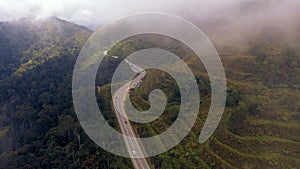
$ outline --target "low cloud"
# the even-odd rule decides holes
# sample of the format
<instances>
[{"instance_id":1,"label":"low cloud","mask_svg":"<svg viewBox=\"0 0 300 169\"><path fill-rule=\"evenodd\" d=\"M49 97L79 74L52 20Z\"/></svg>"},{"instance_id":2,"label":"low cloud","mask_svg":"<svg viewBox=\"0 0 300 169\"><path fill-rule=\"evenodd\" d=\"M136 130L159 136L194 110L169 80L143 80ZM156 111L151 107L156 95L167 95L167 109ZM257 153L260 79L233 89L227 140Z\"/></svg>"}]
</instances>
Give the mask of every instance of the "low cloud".
<instances>
[{"instance_id":1,"label":"low cloud","mask_svg":"<svg viewBox=\"0 0 300 169\"><path fill-rule=\"evenodd\" d=\"M116 0L46 0L42 1L38 0L0 0L0 21L5 21L17 18L29 16L34 17L38 19L50 16L55 16L94 29L97 27L124 16L141 12L163 12L177 15L186 18L209 34L210 33L225 38L247 38L264 32L269 33L270 31L285 32L280 36L288 36L296 38L300 38L299 31L299 26L300 14L299 10L300 0L270 0L266 1L258 0L171 0Z\"/></svg>"},{"instance_id":2,"label":"low cloud","mask_svg":"<svg viewBox=\"0 0 300 169\"><path fill-rule=\"evenodd\" d=\"M2 21L9 20L21 17L32 16L38 18L42 18L50 16L56 16L83 25L100 25L123 16L141 12L165 12L183 16L187 14L198 15L206 15L211 12L219 10L223 8L239 2L239 0L225 0L221 1L217 0L192 0L188 1L176 0L166 0L162 1L158 0L145 0L147 1L133 0L128 1L120 0L101 0L97 1L89 0L46 0L42 1L38 0L25 0L21 1L17 0L2 0L0 3L0 20Z\"/></svg>"}]
</instances>

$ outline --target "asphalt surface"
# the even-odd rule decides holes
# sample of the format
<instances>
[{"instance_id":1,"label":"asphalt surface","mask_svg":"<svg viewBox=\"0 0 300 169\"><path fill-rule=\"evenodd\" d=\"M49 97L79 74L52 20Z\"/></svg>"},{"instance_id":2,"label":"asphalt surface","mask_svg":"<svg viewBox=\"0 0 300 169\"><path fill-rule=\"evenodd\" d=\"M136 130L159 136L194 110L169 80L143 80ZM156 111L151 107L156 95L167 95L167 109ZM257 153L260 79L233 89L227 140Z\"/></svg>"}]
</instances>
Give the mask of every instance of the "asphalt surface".
<instances>
[{"instance_id":1,"label":"asphalt surface","mask_svg":"<svg viewBox=\"0 0 300 169\"><path fill-rule=\"evenodd\" d=\"M129 85L138 83L146 74L145 70L137 66L126 60L126 61L130 66L132 70L139 73L140 74L136 77L130 82L122 86L114 93L113 98L114 107L118 121L120 127L123 134L125 143L127 148L127 150L131 158L134 168L139 169L150 169L150 167L145 157L146 156L144 150L143 146L136 140L130 138L135 138L136 136L131 126L127 116L124 109L124 105L126 96L126 94L128 94L129 89Z\"/></svg>"}]
</instances>

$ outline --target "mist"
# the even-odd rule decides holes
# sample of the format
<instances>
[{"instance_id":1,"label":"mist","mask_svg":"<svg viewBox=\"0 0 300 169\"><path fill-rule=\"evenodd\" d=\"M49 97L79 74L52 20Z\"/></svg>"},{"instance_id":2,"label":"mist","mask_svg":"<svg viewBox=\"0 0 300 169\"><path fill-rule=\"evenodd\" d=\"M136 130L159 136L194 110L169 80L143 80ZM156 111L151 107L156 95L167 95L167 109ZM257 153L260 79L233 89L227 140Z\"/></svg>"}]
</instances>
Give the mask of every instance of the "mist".
<instances>
[{"instance_id":1,"label":"mist","mask_svg":"<svg viewBox=\"0 0 300 169\"><path fill-rule=\"evenodd\" d=\"M249 42L258 41L272 43L300 43L300 13L298 9L300 6L300 1L294 0L288 0L284 1L276 0L265 1L253 0L242 1L226 8L223 8L215 13L210 13L209 15L205 16L190 14L186 15L196 22L197 26L206 31L206 33L212 36L212 38L225 41L226 43L231 42Z\"/></svg>"},{"instance_id":2,"label":"mist","mask_svg":"<svg viewBox=\"0 0 300 169\"><path fill-rule=\"evenodd\" d=\"M124 16L142 12L163 12L173 14L185 18L195 24L207 34L210 38L227 42L252 41L260 38L275 43L278 41L296 41L300 39L299 31L300 29L300 13L298 9L300 6L300 0L270 0L266 1L256 0L192 0L185 1L181 0L167 0L161 1L157 0L145 1L133 0L129 1L119 0L102 0L98 1L88 0L63 0L65 1L55 0L40 1L38 0L26 0L22 1L12 0L4 0L0 2L0 21L5 21L15 19L22 17L32 17L36 19L42 19L51 16L55 16L93 29Z\"/></svg>"}]
</instances>

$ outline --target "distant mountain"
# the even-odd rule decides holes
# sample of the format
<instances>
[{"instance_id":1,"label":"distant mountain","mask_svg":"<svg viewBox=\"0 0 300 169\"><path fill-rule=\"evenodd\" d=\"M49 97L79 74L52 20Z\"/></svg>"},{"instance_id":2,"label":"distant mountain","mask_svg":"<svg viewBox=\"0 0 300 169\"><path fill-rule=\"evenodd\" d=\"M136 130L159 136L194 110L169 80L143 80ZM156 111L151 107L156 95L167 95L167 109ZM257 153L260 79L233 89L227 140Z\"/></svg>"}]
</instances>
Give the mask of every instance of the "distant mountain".
<instances>
[{"instance_id":1,"label":"distant mountain","mask_svg":"<svg viewBox=\"0 0 300 169\"><path fill-rule=\"evenodd\" d=\"M91 33L91 31L84 27L70 23L55 17L51 17L44 20L36 20L29 18L23 18L9 22L4 22L0 23L0 80L4 79L4 78L13 74L21 74L25 71L34 67L39 64L43 63L51 58L60 57L63 55L79 50Z\"/></svg>"}]
</instances>

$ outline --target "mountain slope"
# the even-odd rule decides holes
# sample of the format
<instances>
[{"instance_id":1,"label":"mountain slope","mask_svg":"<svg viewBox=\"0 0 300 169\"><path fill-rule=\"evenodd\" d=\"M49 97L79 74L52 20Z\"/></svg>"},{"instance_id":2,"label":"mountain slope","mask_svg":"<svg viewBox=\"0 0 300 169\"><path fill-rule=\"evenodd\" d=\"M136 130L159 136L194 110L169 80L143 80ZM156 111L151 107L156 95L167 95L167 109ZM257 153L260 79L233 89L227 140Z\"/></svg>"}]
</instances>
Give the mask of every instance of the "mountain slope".
<instances>
[{"instance_id":1,"label":"mountain slope","mask_svg":"<svg viewBox=\"0 0 300 169\"><path fill-rule=\"evenodd\" d=\"M117 44L112 50L108 52L108 56L126 56L137 50L153 47L161 47L178 55L193 69L201 93L201 107L198 118L193 128L186 138L177 146L165 153L149 159L153 168L277 168L297 168L300 164L300 140L299 136L300 126L300 101L299 84L300 50L293 45L266 43L258 40L246 45L221 44L218 50L225 68L228 85L228 94L225 112L218 128L212 137L204 144L198 144L197 140L207 114L210 103L210 89L209 80L201 63L187 47L172 39L158 36L148 35L134 37ZM91 33L86 28L55 18L39 21L35 21L25 18L17 21L1 23L0 40L0 143L0 168L133 168L130 159L113 155L96 146L88 137L81 128L73 108L72 101L71 81L73 68L80 49ZM163 132L175 121L180 104L180 94L174 80L169 75L157 70L148 70L147 74L142 85L131 93L130 98L134 106L141 110L149 109L148 95L151 90L159 88L165 92L169 100L165 113L159 119L147 124L133 124L136 131L140 136L149 137ZM111 106L110 79L117 65L121 62L122 58L106 57L99 69L96 84L100 86L101 95L98 95L99 107L110 125L118 129L116 119Z\"/></svg>"},{"instance_id":2,"label":"mountain slope","mask_svg":"<svg viewBox=\"0 0 300 169\"><path fill-rule=\"evenodd\" d=\"M43 20L32 20L29 18L24 18L8 22L4 22L0 23L0 38L1 36L0 45L1 46L0 61L1 65L0 70L0 80L14 73L19 74L54 57L58 57L64 54L72 54L72 51L80 50L80 48L90 34L91 32L86 28L53 17Z\"/></svg>"},{"instance_id":3,"label":"mountain slope","mask_svg":"<svg viewBox=\"0 0 300 169\"><path fill-rule=\"evenodd\" d=\"M0 107L0 168L103 168L116 167L129 168L131 165L130 160L124 158L116 157L95 145L82 130L73 108L71 87L73 67L82 46L90 35L91 31L83 27L53 17L45 20L34 21L28 18L0 24L2 29L0 36L8 41L1 41L2 44L7 44L0 49L1 60Z\"/></svg>"},{"instance_id":4,"label":"mountain slope","mask_svg":"<svg viewBox=\"0 0 300 169\"><path fill-rule=\"evenodd\" d=\"M203 68L192 52L175 40L150 34L131 38L124 41L111 50L113 54L126 56L139 49L155 47L160 47L177 54L193 69L199 86L201 98L201 105L198 118L190 133L178 146L163 154L150 158L151 163L157 168L224 168L228 169L243 168L274 168L278 169L297 168L300 164L300 138L298 133L300 129L300 105L299 80L300 54L293 45L260 43L240 47L227 45L225 50L219 50L224 66L228 84L226 108L221 123L211 138L205 144L198 144L197 140L206 117L210 104L210 87L208 78ZM162 115L154 121L146 124L132 123L137 134L142 137L151 137L166 131L175 122L180 106L180 95L175 81L168 74L151 68L143 80L143 84L130 93L131 102L137 109L146 111L150 108L149 97L150 91L160 88L164 91L168 99L167 107ZM234 54L230 53L230 49L237 49ZM131 44L130 48L125 46Z\"/></svg>"}]
</instances>

